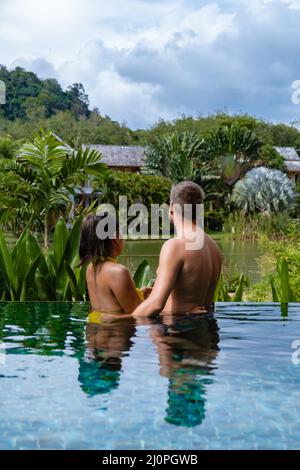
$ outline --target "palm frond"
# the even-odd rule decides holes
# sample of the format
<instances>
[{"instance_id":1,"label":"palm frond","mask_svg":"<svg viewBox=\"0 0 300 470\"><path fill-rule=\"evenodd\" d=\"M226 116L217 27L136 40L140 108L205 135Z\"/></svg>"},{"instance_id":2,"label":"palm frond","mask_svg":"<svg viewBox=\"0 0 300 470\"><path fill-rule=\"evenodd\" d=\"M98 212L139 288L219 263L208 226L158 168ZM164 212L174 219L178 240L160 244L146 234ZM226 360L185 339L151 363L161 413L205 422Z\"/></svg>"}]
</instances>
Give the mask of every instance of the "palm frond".
<instances>
[{"instance_id":1,"label":"palm frond","mask_svg":"<svg viewBox=\"0 0 300 470\"><path fill-rule=\"evenodd\" d=\"M69 181L70 179L84 177L88 174L98 175L106 170L107 166L101 162L103 155L95 149L91 150L88 148L82 148L78 151L75 151L71 154L66 155L64 159L62 167L61 167L59 180Z\"/></svg>"}]
</instances>

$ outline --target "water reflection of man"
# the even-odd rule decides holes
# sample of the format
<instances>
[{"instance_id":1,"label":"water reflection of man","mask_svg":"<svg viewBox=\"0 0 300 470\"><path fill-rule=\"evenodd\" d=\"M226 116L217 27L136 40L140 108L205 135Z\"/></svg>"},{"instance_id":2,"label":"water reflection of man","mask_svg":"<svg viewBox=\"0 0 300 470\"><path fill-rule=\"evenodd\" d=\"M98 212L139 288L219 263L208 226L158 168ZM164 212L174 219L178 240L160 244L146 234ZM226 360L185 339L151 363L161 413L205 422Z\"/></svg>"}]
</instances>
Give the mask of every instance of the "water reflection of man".
<instances>
[{"instance_id":1,"label":"water reflection of man","mask_svg":"<svg viewBox=\"0 0 300 470\"><path fill-rule=\"evenodd\" d=\"M80 360L79 371L79 380L82 389L87 395L91 396L108 393L117 388L121 377L122 360L133 344L131 340L135 333L135 323L132 317L126 318L120 316L115 318L111 315L99 314L97 318L93 315L86 328L86 340L87 344L85 356Z\"/></svg>"},{"instance_id":2,"label":"water reflection of man","mask_svg":"<svg viewBox=\"0 0 300 470\"><path fill-rule=\"evenodd\" d=\"M213 318L197 318L193 317L177 318L173 315L165 315L161 323L152 325L150 333L158 352L161 375L169 379L168 390L168 399L165 420L169 423L176 425L189 427L200 425L205 417L205 408L207 389L207 385L213 382L213 371L215 367L215 360L217 356L219 339L217 321Z\"/></svg>"}]
</instances>

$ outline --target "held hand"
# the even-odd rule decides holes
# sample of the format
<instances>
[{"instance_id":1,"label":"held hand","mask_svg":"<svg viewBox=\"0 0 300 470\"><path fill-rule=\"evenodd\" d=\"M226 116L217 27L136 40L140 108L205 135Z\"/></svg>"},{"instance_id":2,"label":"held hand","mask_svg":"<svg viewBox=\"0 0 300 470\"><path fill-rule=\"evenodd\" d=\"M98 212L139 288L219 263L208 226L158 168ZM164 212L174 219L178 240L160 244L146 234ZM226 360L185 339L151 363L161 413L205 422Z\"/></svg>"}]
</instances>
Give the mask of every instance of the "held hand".
<instances>
[{"instance_id":1,"label":"held hand","mask_svg":"<svg viewBox=\"0 0 300 470\"><path fill-rule=\"evenodd\" d=\"M144 299L147 299L151 293L152 291L152 287L144 287L140 290L142 291L144 295Z\"/></svg>"},{"instance_id":2,"label":"held hand","mask_svg":"<svg viewBox=\"0 0 300 470\"><path fill-rule=\"evenodd\" d=\"M149 324L153 324L152 320L160 314L156 313L149 314L144 311L138 310L139 311L135 311L131 316L137 321L137 324L142 324L144 325Z\"/></svg>"}]
</instances>

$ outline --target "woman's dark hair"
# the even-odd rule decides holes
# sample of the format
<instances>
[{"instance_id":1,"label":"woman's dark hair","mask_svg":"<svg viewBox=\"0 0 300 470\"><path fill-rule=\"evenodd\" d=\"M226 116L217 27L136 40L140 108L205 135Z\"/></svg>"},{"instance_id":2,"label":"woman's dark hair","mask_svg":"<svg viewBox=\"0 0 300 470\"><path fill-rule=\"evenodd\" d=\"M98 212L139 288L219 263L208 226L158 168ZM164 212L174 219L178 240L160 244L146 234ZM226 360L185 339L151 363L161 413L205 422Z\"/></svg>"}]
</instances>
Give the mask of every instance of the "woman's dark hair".
<instances>
[{"instance_id":1,"label":"woman's dark hair","mask_svg":"<svg viewBox=\"0 0 300 470\"><path fill-rule=\"evenodd\" d=\"M84 265L86 263L93 263L95 267L107 258L113 256L114 250L114 246L113 242L119 230L119 225L117 220L114 222L116 227L116 232L113 237L109 236L104 239L98 236L97 231L98 224L105 219L107 219L107 227L109 224L108 214L106 213L100 216L96 215L89 215L84 218L81 228L81 233L79 249L80 265Z\"/></svg>"}]
</instances>

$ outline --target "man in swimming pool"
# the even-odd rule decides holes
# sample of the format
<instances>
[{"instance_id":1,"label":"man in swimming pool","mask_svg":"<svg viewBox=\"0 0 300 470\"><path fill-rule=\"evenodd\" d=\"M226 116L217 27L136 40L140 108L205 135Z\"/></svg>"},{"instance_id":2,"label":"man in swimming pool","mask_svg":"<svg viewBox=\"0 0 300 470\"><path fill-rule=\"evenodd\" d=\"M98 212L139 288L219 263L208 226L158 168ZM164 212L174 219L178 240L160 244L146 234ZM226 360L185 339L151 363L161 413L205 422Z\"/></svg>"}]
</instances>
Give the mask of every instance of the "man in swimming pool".
<instances>
[{"instance_id":1,"label":"man in swimming pool","mask_svg":"<svg viewBox=\"0 0 300 470\"><path fill-rule=\"evenodd\" d=\"M174 186L171 191L170 212L170 218L176 229L176 237L167 241L163 246L160 255L155 284L149 297L137 307L133 313L134 317L146 317L160 312L185 313L206 313L210 311L213 303L214 293L220 276L222 260L219 249L215 241L205 234L199 223L198 217L199 209L203 203L204 194L199 185L190 181L184 181Z\"/></svg>"}]
</instances>

